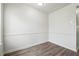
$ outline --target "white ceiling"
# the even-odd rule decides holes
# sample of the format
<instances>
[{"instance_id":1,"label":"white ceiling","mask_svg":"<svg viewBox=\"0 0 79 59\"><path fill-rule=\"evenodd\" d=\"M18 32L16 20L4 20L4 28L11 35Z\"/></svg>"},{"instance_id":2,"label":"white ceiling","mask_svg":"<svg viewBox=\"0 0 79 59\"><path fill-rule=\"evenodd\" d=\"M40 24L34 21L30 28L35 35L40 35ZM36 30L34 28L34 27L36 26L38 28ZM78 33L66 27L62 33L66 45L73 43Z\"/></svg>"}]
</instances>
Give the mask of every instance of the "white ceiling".
<instances>
[{"instance_id":1,"label":"white ceiling","mask_svg":"<svg viewBox=\"0 0 79 59\"><path fill-rule=\"evenodd\" d=\"M28 3L26 4L37 9L46 13L50 13L55 11L68 5L70 4L68 3L43 3L43 6L40 6L36 3Z\"/></svg>"}]
</instances>

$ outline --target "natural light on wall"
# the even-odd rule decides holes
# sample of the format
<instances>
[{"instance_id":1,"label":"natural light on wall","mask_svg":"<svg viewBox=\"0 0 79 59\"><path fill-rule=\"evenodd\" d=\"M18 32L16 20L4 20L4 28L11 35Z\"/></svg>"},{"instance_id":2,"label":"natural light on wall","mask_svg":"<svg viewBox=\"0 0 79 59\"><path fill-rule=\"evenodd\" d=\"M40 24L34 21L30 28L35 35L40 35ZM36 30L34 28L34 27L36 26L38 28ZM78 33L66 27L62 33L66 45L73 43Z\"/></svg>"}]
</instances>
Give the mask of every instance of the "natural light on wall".
<instances>
[{"instance_id":1,"label":"natural light on wall","mask_svg":"<svg viewBox=\"0 0 79 59\"><path fill-rule=\"evenodd\" d=\"M38 3L39 6L42 6L44 4L42 3Z\"/></svg>"}]
</instances>

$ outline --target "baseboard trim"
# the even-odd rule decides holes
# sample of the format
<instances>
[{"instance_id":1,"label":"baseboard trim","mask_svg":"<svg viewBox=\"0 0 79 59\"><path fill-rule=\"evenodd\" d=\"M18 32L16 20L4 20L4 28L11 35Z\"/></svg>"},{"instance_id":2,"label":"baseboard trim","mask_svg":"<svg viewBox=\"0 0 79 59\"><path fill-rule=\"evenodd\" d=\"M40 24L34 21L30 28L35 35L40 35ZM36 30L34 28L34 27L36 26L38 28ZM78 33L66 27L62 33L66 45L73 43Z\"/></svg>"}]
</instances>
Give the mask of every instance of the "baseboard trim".
<instances>
[{"instance_id":1,"label":"baseboard trim","mask_svg":"<svg viewBox=\"0 0 79 59\"><path fill-rule=\"evenodd\" d=\"M36 45L41 44L46 42L50 42L62 47L66 48L75 52L77 52L77 50L76 49L72 49L64 46L56 43L57 42L53 42L49 40L47 41L40 42L30 45L31 46L26 46L14 49L9 50L6 52L3 53L5 54L10 53L16 51L24 49L29 48Z\"/></svg>"},{"instance_id":2,"label":"baseboard trim","mask_svg":"<svg viewBox=\"0 0 79 59\"><path fill-rule=\"evenodd\" d=\"M62 45L55 42L53 42L49 40L48 41L50 42L62 47L66 48L75 52L77 52L77 49L72 49Z\"/></svg>"},{"instance_id":3,"label":"baseboard trim","mask_svg":"<svg viewBox=\"0 0 79 59\"><path fill-rule=\"evenodd\" d=\"M14 49L9 50L3 53L5 54L9 53L20 50L32 47L33 46L40 44L47 42L49 41L42 41L44 42L40 42L30 45L31 46L26 46Z\"/></svg>"}]
</instances>

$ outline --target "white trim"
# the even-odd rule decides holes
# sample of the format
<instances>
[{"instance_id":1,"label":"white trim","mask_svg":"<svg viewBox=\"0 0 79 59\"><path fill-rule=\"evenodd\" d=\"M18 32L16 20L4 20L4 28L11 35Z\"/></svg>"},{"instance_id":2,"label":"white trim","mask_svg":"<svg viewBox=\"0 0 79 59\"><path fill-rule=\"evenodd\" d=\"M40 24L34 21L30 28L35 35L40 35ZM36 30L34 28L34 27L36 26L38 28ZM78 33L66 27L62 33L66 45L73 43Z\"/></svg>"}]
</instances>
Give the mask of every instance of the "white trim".
<instances>
[{"instance_id":1,"label":"white trim","mask_svg":"<svg viewBox=\"0 0 79 59\"><path fill-rule=\"evenodd\" d=\"M29 46L25 46L13 49L9 50L4 52L4 54L16 51L28 48L36 45L41 44L49 41L44 41L42 42L38 42L34 44L32 44Z\"/></svg>"},{"instance_id":2,"label":"white trim","mask_svg":"<svg viewBox=\"0 0 79 59\"><path fill-rule=\"evenodd\" d=\"M61 44L55 43L57 42L52 42L51 40L47 40L50 42L60 46L66 48L75 52L77 52L77 49L73 49L68 47Z\"/></svg>"},{"instance_id":3,"label":"white trim","mask_svg":"<svg viewBox=\"0 0 79 59\"><path fill-rule=\"evenodd\" d=\"M38 33L10 33L6 34L5 32L4 36L15 36L18 35L16 36L21 35L27 35L38 34L47 34L49 32L40 32Z\"/></svg>"}]
</instances>

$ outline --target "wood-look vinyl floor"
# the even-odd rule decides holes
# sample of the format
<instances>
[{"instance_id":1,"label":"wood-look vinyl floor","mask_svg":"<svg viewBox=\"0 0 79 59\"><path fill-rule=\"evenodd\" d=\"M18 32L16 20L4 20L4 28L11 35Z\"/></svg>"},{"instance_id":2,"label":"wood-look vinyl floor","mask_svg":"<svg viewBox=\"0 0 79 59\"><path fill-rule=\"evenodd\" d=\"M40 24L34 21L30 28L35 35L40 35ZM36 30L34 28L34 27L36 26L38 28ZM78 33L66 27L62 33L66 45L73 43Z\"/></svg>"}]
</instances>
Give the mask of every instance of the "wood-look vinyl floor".
<instances>
[{"instance_id":1,"label":"wood-look vinyl floor","mask_svg":"<svg viewBox=\"0 0 79 59\"><path fill-rule=\"evenodd\" d=\"M75 52L70 50L57 45L49 42L48 42L38 45L25 49L17 51L10 53L4 55L6 56L75 56L79 55Z\"/></svg>"}]
</instances>

